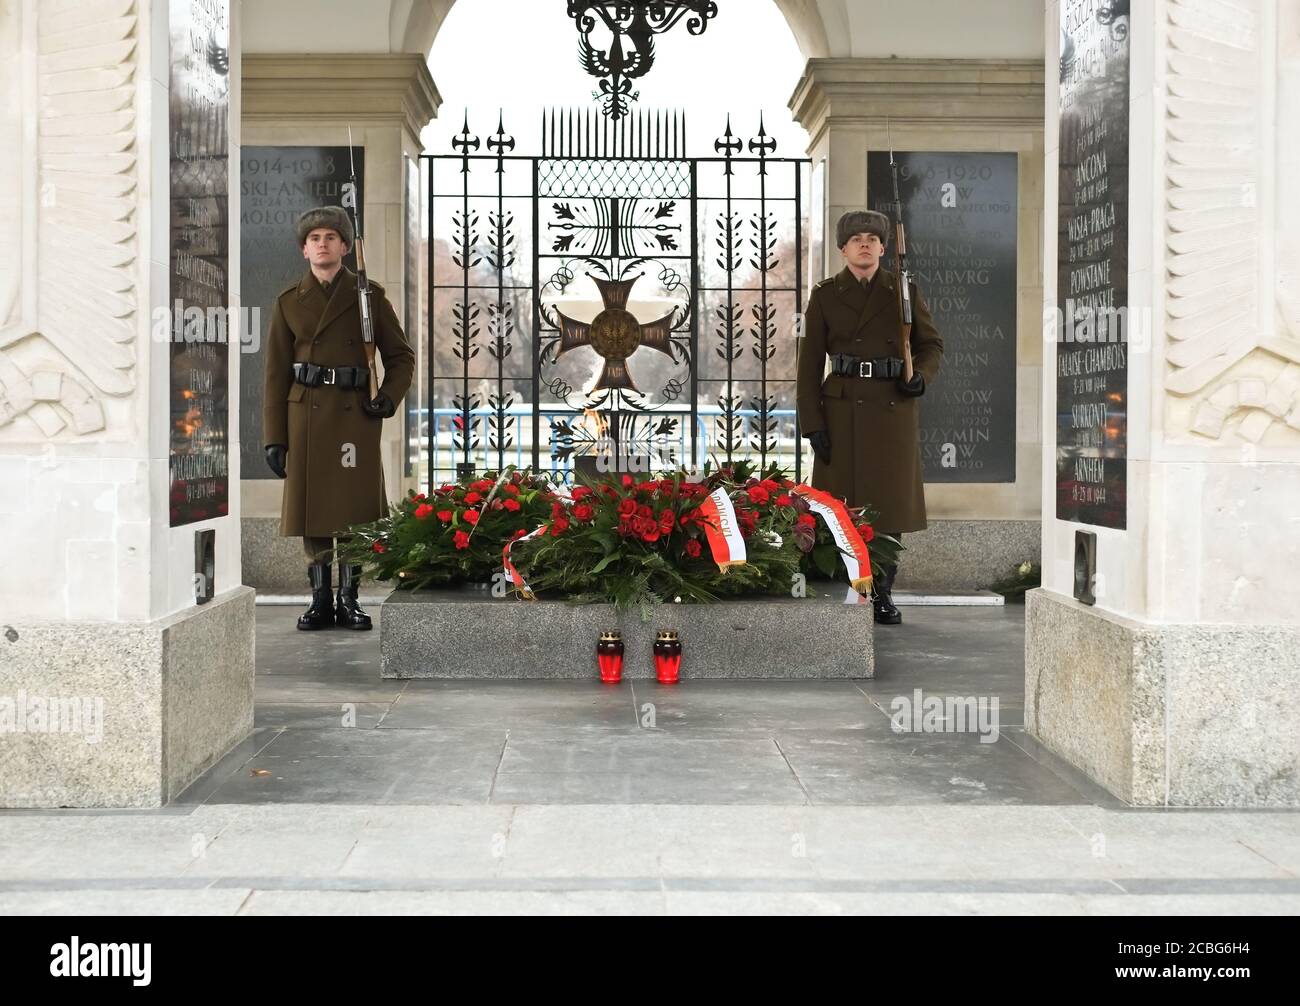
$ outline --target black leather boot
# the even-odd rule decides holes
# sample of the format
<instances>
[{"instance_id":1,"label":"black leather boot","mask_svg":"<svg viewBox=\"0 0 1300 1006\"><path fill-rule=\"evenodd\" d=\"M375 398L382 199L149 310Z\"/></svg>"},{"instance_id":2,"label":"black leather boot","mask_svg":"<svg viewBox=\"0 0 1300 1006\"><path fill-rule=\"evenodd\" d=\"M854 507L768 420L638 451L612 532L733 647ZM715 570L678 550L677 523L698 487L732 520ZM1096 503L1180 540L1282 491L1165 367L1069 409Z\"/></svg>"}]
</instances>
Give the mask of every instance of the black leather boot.
<instances>
[{"instance_id":1,"label":"black leather boot","mask_svg":"<svg viewBox=\"0 0 1300 1006\"><path fill-rule=\"evenodd\" d=\"M892 601L891 595L897 569L891 569L882 573L879 578L873 579L872 596L875 622L879 624L900 624L902 620L901 614Z\"/></svg>"},{"instance_id":2,"label":"black leather boot","mask_svg":"<svg viewBox=\"0 0 1300 1006\"><path fill-rule=\"evenodd\" d=\"M355 630L371 630L372 624L370 616L360 608L357 595L362 569L360 565L339 564L339 586L335 616L336 625Z\"/></svg>"},{"instance_id":3,"label":"black leather boot","mask_svg":"<svg viewBox=\"0 0 1300 1006\"><path fill-rule=\"evenodd\" d=\"M298 618L297 627L301 630L313 630L329 628L335 624L332 592L330 563L314 563L308 566L309 579L312 587L312 601L310 607Z\"/></svg>"}]
</instances>

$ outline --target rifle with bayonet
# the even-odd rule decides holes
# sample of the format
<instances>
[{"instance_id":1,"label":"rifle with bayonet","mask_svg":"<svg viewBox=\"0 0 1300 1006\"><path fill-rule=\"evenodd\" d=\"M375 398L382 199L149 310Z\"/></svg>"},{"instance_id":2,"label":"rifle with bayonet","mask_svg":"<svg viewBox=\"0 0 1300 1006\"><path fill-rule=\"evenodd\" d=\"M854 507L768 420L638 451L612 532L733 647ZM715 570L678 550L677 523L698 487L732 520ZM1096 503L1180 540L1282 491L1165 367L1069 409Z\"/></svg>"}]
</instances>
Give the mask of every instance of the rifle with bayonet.
<instances>
[{"instance_id":1,"label":"rifle with bayonet","mask_svg":"<svg viewBox=\"0 0 1300 1006\"><path fill-rule=\"evenodd\" d=\"M379 389L376 362L376 350L370 289L367 280L364 252L362 222L362 210L355 170L351 132L348 126L350 173L350 181L343 185L342 204L353 211L355 240L354 244L357 269L357 295L362 329L363 345L369 373L369 395L372 402L379 397Z\"/></svg>"},{"instance_id":2,"label":"rifle with bayonet","mask_svg":"<svg viewBox=\"0 0 1300 1006\"><path fill-rule=\"evenodd\" d=\"M898 168L895 160L891 134L889 141L893 200L889 207L889 215L892 219L895 233L894 248L894 268L896 295L898 299L900 323L900 339L904 363L904 382L910 384L914 375L910 339L913 322L913 310L910 288L910 277L906 260L907 252L898 177Z\"/></svg>"}]
</instances>

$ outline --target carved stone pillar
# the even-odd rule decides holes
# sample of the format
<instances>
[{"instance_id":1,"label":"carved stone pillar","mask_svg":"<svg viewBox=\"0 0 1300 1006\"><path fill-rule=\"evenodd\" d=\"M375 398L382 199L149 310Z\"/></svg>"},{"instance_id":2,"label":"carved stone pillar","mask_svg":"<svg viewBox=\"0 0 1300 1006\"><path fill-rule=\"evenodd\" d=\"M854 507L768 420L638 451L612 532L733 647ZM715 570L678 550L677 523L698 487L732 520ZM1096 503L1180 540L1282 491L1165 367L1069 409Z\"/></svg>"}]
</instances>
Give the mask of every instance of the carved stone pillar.
<instances>
[{"instance_id":1,"label":"carved stone pillar","mask_svg":"<svg viewBox=\"0 0 1300 1006\"><path fill-rule=\"evenodd\" d=\"M1296 227L1300 207L1290 182L1299 166L1293 124L1300 111L1300 18L1292 2L1241 0L1229 7L1174 0L1134 0L1130 19L1128 295L1131 337L1127 343L1127 521L1123 528L1088 526L1056 518L1056 430L1048 429L1044 452L1043 589L1029 595L1026 652L1026 728L1128 802L1152 805L1294 805L1300 803L1300 700L1295 685L1300 656L1300 531L1295 502L1300 496L1300 324ZM1048 85L1046 307L1055 310L1058 84ZM1075 601L1075 532L1096 533L1095 606ZM1061 5L1053 3L1047 17L1048 65L1058 64ZM1044 386L1044 415L1057 414L1055 382ZM1047 371L1054 370L1059 347L1045 344Z\"/></svg>"},{"instance_id":2,"label":"carved stone pillar","mask_svg":"<svg viewBox=\"0 0 1300 1006\"><path fill-rule=\"evenodd\" d=\"M172 798L252 730L253 591L240 585L238 499L223 516L171 526L172 362L169 284L171 233L169 0L119 0L90 4L20 0L0 6L0 140L0 239L6 255L0 274L0 523L4 528L0 642L0 806L155 806ZM230 124L238 124L238 4L204 3L198 16L212 32L204 66L221 102L231 87ZM215 531L214 582L196 583L195 533ZM238 308L238 241L232 241L226 304ZM237 394L239 353L222 344L229 366L231 394ZM218 413L189 417L221 426ZM230 193L230 219L237 219L237 194ZM191 202L228 195L211 190ZM224 437L239 437L233 420Z\"/></svg>"}]
</instances>

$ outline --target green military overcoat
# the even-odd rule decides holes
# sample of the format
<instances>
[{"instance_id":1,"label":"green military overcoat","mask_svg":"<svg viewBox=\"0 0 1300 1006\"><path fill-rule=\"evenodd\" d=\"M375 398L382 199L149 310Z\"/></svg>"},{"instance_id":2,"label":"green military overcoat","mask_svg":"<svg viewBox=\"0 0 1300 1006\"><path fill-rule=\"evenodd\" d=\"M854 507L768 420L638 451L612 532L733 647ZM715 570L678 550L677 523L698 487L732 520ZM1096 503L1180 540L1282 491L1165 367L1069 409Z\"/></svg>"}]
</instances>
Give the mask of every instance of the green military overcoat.
<instances>
[{"instance_id":1,"label":"green military overcoat","mask_svg":"<svg viewBox=\"0 0 1300 1006\"><path fill-rule=\"evenodd\" d=\"M369 415L360 407L369 397L368 387L345 389L334 386L308 387L293 380L292 363L307 362L329 367L367 367L358 305L356 274L343 267L331 285L329 299L309 269L299 282L277 295L267 336L263 424L264 445L283 444L288 447L280 529L281 536L332 536L352 524L376 520L388 511L380 452L382 419ZM394 311L379 285L370 283L375 339L384 374L379 390L400 407L412 379L415 358Z\"/></svg>"},{"instance_id":2,"label":"green military overcoat","mask_svg":"<svg viewBox=\"0 0 1300 1006\"><path fill-rule=\"evenodd\" d=\"M811 483L854 506L868 505L878 513L873 524L882 531L915 531L927 528L918 425L921 396L909 396L892 380L830 374L823 379L828 354L850 354L859 358L902 357L895 275L879 269L869 292L846 266L840 273L817 284L811 292L798 356L797 407L802 437L819 430L827 431L831 444L829 465L815 458ZM910 341L915 372L921 374L928 390L938 373L944 345L919 290L913 282L913 325Z\"/></svg>"}]
</instances>

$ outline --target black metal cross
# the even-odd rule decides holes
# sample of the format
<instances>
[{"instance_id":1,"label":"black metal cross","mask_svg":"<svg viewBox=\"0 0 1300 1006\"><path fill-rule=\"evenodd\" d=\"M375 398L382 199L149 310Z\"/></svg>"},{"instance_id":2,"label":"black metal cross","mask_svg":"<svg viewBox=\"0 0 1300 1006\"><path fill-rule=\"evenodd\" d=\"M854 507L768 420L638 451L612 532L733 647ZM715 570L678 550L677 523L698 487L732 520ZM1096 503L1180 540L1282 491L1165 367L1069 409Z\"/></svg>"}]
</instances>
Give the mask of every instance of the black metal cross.
<instances>
[{"instance_id":1,"label":"black metal cross","mask_svg":"<svg viewBox=\"0 0 1300 1006\"><path fill-rule=\"evenodd\" d=\"M497 155L497 162L496 173L501 174L503 170L502 160L504 153L513 150L515 146L515 139L511 136L504 134L503 125L503 113L499 112L499 122L497 132L486 140L486 147Z\"/></svg>"},{"instance_id":2,"label":"black metal cross","mask_svg":"<svg viewBox=\"0 0 1300 1006\"><path fill-rule=\"evenodd\" d=\"M731 158L742 151L744 147L744 142L733 136L730 124L730 117L728 114L726 129L723 137L715 140L715 151L723 153L726 158L725 173L729 177L732 173Z\"/></svg>"},{"instance_id":3,"label":"black metal cross","mask_svg":"<svg viewBox=\"0 0 1300 1006\"><path fill-rule=\"evenodd\" d=\"M759 170L760 175L766 175L766 157L775 152L777 146L776 139L767 137L762 116L760 112L760 128L758 137L749 141L749 149L751 153L757 153L760 159Z\"/></svg>"},{"instance_id":4,"label":"black metal cross","mask_svg":"<svg viewBox=\"0 0 1300 1006\"><path fill-rule=\"evenodd\" d=\"M450 144L462 154L462 163L461 174L468 174L468 160L470 151L479 149L480 143L479 139L468 131L467 110L461 133L456 135Z\"/></svg>"}]
</instances>

